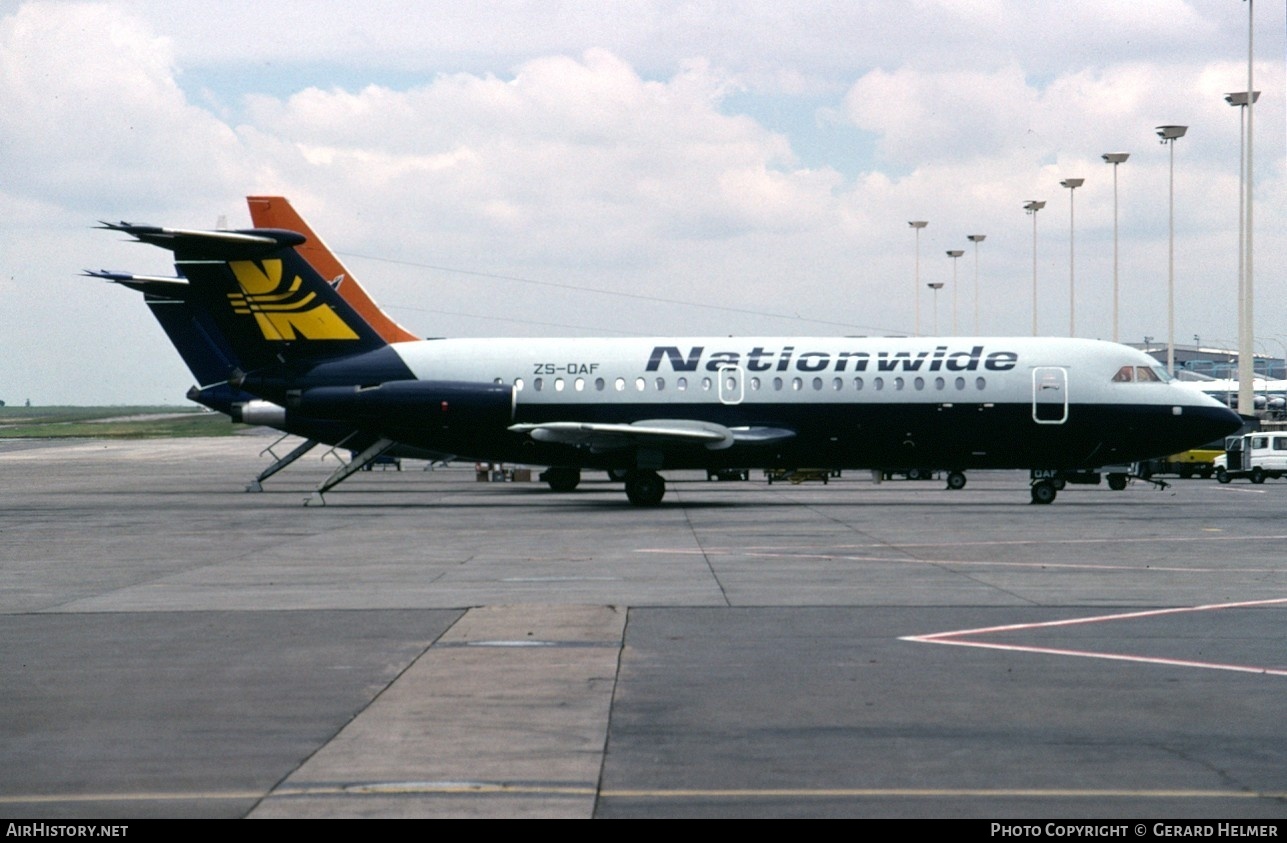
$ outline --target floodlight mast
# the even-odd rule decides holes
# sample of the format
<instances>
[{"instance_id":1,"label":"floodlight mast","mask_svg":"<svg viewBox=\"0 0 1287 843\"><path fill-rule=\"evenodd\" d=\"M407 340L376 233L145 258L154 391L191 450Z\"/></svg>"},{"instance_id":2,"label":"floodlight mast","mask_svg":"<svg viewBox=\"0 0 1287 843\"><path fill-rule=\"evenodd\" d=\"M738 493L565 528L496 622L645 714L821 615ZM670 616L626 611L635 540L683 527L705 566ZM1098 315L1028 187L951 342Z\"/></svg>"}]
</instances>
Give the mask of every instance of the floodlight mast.
<instances>
[{"instance_id":1,"label":"floodlight mast","mask_svg":"<svg viewBox=\"0 0 1287 843\"><path fill-rule=\"evenodd\" d=\"M944 286L944 282L928 282L927 286L934 291L933 299L934 305L933 332L936 337L938 334L938 314L937 305L938 291Z\"/></svg>"},{"instance_id":2,"label":"floodlight mast","mask_svg":"<svg viewBox=\"0 0 1287 843\"><path fill-rule=\"evenodd\" d=\"M958 287L957 278L957 260L964 254L964 250L947 250L946 254L953 259L953 291L952 295L953 317L952 328L953 336L959 336L957 315L958 313L957 307L958 299L957 291Z\"/></svg>"},{"instance_id":3,"label":"floodlight mast","mask_svg":"<svg viewBox=\"0 0 1287 843\"><path fill-rule=\"evenodd\" d=\"M979 321L979 244L986 239L986 235L980 234L967 235L967 240L974 243L975 268L974 269L974 308L973 333L976 337L980 334Z\"/></svg>"},{"instance_id":4,"label":"floodlight mast","mask_svg":"<svg viewBox=\"0 0 1287 843\"><path fill-rule=\"evenodd\" d=\"M908 225L915 230L916 236L915 268L914 283L914 302L915 306L914 327L914 336L921 336L920 323L919 294L920 289L919 272L920 242L920 232L928 225L928 221L921 220L919 221L909 221Z\"/></svg>"},{"instance_id":5,"label":"floodlight mast","mask_svg":"<svg viewBox=\"0 0 1287 843\"><path fill-rule=\"evenodd\" d=\"M1114 205L1114 239L1112 333L1113 342L1119 342L1119 265L1118 232L1118 166L1128 160L1130 153L1118 152L1116 153L1106 153L1101 156L1104 161L1113 165Z\"/></svg>"},{"instance_id":6,"label":"floodlight mast","mask_svg":"<svg viewBox=\"0 0 1287 843\"><path fill-rule=\"evenodd\" d=\"M1085 178L1069 178L1061 181L1061 186L1070 189L1070 258L1069 262L1070 274L1070 312L1069 316L1070 320L1069 337L1075 337L1075 252L1074 248L1075 212L1074 197L1076 189L1084 184Z\"/></svg>"},{"instance_id":7,"label":"floodlight mast","mask_svg":"<svg viewBox=\"0 0 1287 843\"><path fill-rule=\"evenodd\" d=\"M1037 212L1044 208L1047 203L1043 200L1031 200L1022 206L1027 213L1033 217L1033 257L1032 280L1032 336L1038 336L1037 314L1038 310L1037 303L1038 299L1037 278Z\"/></svg>"},{"instance_id":8,"label":"floodlight mast","mask_svg":"<svg viewBox=\"0 0 1287 843\"><path fill-rule=\"evenodd\" d=\"M1174 142L1185 135L1188 127L1179 125L1158 126L1156 130L1162 144L1170 146L1169 232L1168 273L1168 328L1167 373L1173 376L1175 371L1174 358L1174 179Z\"/></svg>"},{"instance_id":9,"label":"floodlight mast","mask_svg":"<svg viewBox=\"0 0 1287 843\"><path fill-rule=\"evenodd\" d=\"M1247 92L1243 91L1227 94L1224 99L1232 106L1239 108L1240 122L1240 181L1239 226L1238 289L1239 408L1246 406L1245 401L1254 401L1254 354L1251 350L1253 343L1254 330L1252 326L1253 307L1247 262L1250 258L1249 245L1250 238L1248 221L1251 211L1247 175L1250 141L1246 128L1249 109L1259 99L1260 91ZM1252 384L1243 396L1243 383ZM1244 358L1252 362L1244 369L1243 362Z\"/></svg>"}]
</instances>

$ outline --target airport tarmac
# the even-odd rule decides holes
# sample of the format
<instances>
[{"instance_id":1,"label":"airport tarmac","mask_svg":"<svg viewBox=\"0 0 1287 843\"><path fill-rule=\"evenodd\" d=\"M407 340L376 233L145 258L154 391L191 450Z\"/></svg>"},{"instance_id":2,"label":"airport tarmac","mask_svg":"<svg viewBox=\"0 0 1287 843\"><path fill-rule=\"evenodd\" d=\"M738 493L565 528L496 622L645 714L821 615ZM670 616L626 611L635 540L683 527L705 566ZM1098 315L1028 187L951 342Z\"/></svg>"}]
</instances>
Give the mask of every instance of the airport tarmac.
<instances>
[{"instance_id":1,"label":"airport tarmac","mask_svg":"<svg viewBox=\"0 0 1287 843\"><path fill-rule=\"evenodd\" d=\"M311 508L300 503L336 464L311 455L247 494L270 438L243 436L222 439L0 443L0 815L12 818L283 817L670 817L1287 818L1286 482L1177 481L1170 489L1069 486L1052 506L1032 506L1022 472L971 473L966 489L948 492L941 481L873 483L864 471L822 484L707 481L697 473L671 475L666 501L654 510L630 507L620 486L589 474L576 493L554 494L539 483L476 483L473 466L359 473Z\"/></svg>"}]
</instances>

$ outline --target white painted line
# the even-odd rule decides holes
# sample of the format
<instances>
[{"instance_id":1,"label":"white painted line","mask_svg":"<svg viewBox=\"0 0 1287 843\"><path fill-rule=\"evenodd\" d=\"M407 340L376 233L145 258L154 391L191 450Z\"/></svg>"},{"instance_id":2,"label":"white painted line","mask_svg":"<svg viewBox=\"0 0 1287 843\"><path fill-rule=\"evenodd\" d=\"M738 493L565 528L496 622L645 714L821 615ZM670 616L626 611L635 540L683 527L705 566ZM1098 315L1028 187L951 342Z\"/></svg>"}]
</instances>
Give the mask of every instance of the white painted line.
<instances>
[{"instance_id":1,"label":"white painted line","mask_svg":"<svg viewBox=\"0 0 1287 843\"><path fill-rule=\"evenodd\" d=\"M1109 653L1080 650L962 640L967 636L971 637L1020 630L1029 630L1199 612L1287 604L1287 598L1144 611L1033 623L1008 625L943 632L920 636L904 636L898 640L1021 652L1198 668L1281 676L1287 676L1287 669L1202 661L1143 656L1121 653Z\"/></svg>"}]
</instances>

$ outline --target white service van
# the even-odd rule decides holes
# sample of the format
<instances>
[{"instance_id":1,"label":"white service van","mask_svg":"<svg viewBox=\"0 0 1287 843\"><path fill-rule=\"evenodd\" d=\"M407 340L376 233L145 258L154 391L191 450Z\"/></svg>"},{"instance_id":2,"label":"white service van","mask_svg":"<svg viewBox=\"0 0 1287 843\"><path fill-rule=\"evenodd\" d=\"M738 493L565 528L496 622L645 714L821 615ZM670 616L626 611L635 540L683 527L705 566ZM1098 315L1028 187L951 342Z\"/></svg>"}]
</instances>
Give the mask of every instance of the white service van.
<instances>
[{"instance_id":1,"label":"white service van","mask_svg":"<svg viewBox=\"0 0 1287 843\"><path fill-rule=\"evenodd\" d=\"M1258 432L1231 437L1226 440L1226 453L1214 460L1215 475L1219 482L1226 483L1236 477L1245 477L1258 484L1269 478L1276 479L1287 475L1287 432Z\"/></svg>"}]
</instances>

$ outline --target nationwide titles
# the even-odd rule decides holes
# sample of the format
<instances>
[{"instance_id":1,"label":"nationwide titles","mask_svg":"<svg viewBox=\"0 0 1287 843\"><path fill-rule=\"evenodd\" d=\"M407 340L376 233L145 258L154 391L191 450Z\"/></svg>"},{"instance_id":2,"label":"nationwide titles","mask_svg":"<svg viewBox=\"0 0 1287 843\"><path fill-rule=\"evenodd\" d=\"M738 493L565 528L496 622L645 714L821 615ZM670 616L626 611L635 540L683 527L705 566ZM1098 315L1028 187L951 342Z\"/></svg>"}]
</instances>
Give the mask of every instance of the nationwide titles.
<instances>
[{"instance_id":1,"label":"nationwide titles","mask_svg":"<svg viewBox=\"0 0 1287 843\"><path fill-rule=\"evenodd\" d=\"M653 346L645 371L660 371L665 363L675 372L716 371L732 367L741 367L750 372L862 372L925 372L1010 371L1018 365L1018 352L1005 350L987 351L982 344L954 350L948 345L937 345L932 349L898 351L882 350L799 350L793 345L784 345L779 350L756 346L747 351L707 351L705 346L690 346L686 353L677 346Z\"/></svg>"}]
</instances>

